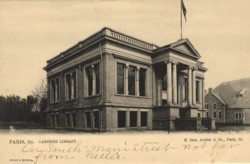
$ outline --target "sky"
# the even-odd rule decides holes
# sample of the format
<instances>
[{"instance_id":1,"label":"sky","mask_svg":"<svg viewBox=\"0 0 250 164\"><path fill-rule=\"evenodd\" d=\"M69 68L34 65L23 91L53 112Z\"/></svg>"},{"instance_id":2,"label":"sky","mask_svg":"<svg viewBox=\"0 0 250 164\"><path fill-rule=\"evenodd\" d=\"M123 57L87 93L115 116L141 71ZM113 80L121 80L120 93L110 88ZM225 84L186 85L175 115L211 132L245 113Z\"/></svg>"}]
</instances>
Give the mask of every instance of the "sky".
<instances>
[{"instance_id":1,"label":"sky","mask_svg":"<svg viewBox=\"0 0 250 164\"><path fill-rule=\"evenodd\" d=\"M0 1L0 95L9 95L14 94L24 97L32 93L33 89L40 84L41 80L46 79L46 73L43 69L46 65L46 61L55 56L104 27L108 27L121 32L160 46L166 45L180 39L180 0L110 0L60 1L52 0L50 1ZM249 8L250 4L250 0L184 0L185 6L187 10L187 18L186 23L183 18L183 37L189 39L202 56L200 60L204 62L205 66L208 70L205 75L205 83L206 89L210 87L215 87L224 81L228 81L250 77L250 27L250 12Z\"/></svg>"}]
</instances>

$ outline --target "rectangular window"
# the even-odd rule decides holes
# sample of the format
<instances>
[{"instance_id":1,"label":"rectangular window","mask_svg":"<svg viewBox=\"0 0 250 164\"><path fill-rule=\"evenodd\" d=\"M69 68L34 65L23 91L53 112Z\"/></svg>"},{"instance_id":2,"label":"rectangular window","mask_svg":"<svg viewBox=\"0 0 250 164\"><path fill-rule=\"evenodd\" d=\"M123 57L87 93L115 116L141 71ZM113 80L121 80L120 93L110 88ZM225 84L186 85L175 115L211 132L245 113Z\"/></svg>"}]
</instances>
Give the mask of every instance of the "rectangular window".
<instances>
[{"instance_id":1,"label":"rectangular window","mask_svg":"<svg viewBox=\"0 0 250 164\"><path fill-rule=\"evenodd\" d=\"M51 127L54 127L55 122L54 115L51 115Z\"/></svg>"},{"instance_id":2,"label":"rectangular window","mask_svg":"<svg viewBox=\"0 0 250 164\"><path fill-rule=\"evenodd\" d=\"M236 113L235 114L235 122L238 123L244 123L243 117L244 119L243 112L238 112Z\"/></svg>"},{"instance_id":3,"label":"rectangular window","mask_svg":"<svg viewBox=\"0 0 250 164\"><path fill-rule=\"evenodd\" d=\"M216 118L216 112L214 112L214 118Z\"/></svg>"},{"instance_id":4,"label":"rectangular window","mask_svg":"<svg viewBox=\"0 0 250 164\"><path fill-rule=\"evenodd\" d=\"M72 113L72 125L73 127L77 127L77 117L76 113Z\"/></svg>"},{"instance_id":5,"label":"rectangular window","mask_svg":"<svg viewBox=\"0 0 250 164\"><path fill-rule=\"evenodd\" d=\"M206 116L208 119L209 115L209 112L206 112Z\"/></svg>"},{"instance_id":6,"label":"rectangular window","mask_svg":"<svg viewBox=\"0 0 250 164\"><path fill-rule=\"evenodd\" d=\"M66 75L66 99L68 100L75 99L76 97L76 72L72 72L72 73Z\"/></svg>"},{"instance_id":7,"label":"rectangular window","mask_svg":"<svg viewBox=\"0 0 250 164\"><path fill-rule=\"evenodd\" d=\"M146 69L140 68L139 75L139 90L140 96L146 96Z\"/></svg>"},{"instance_id":8,"label":"rectangular window","mask_svg":"<svg viewBox=\"0 0 250 164\"><path fill-rule=\"evenodd\" d=\"M85 112L86 126L87 128L91 128L91 113L89 112Z\"/></svg>"},{"instance_id":9,"label":"rectangular window","mask_svg":"<svg viewBox=\"0 0 250 164\"><path fill-rule=\"evenodd\" d=\"M121 128L126 127L126 111L118 111L118 128Z\"/></svg>"},{"instance_id":10,"label":"rectangular window","mask_svg":"<svg viewBox=\"0 0 250 164\"><path fill-rule=\"evenodd\" d=\"M86 70L87 80L88 90L88 94L89 96L97 94L101 93L100 92L100 72L99 63L92 65L87 67Z\"/></svg>"},{"instance_id":11,"label":"rectangular window","mask_svg":"<svg viewBox=\"0 0 250 164\"><path fill-rule=\"evenodd\" d=\"M146 86L147 70L143 68L141 68L137 71L136 72L137 68L134 66L129 65L131 66L126 67L126 65L121 63L117 63L117 94L125 94L125 89L126 87L128 90L128 94L126 91L126 94L131 95L147 96L146 95ZM137 89L135 88L138 87ZM128 81L125 81L126 80ZM136 83L137 82L139 83Z\"/></svg>"},{"instance_id":12,"label":"rectangular window","mask_svg":"<svg viewBox=\"0 0 250 164\"><path fill-rule=\"evenodd\" d=\"M51 93L50 91L51 95L51 100L52 104L54 102L59 102L59 78L58 78L51 80Z\"/></svg>"},{"instance_id":13,"label":"rectangular window","mask_svg":"<svg viewBox=\"0 0 250 164\"><path fill-rule=\"evenodd\" d=\"M59 114L55 114L55 127L59 127Z\"/></svg>"},{"instance_id":14,"label":"rectangular window","mask_svg":"<svg viewBox=\"0 0 250 164\"><path fill-rule=\"evenodd\" d=\"M137 111L130 111L130 127L137 127Z\"/></svg>"},{"instance_id":15,"label":"rectangular window","mask_svg":"<svg viewBox=\"0 0 250 164\"><path fill-rule=\"evenodd\" d=\"M198 114L198 118L201 118L201 114L199 112Z\"/></svg>"},{"instance_id":16,"label":"rectangular window","mask_svg":"<svg viewBox=\"0 0 250 164\"><path fill-rule=\"evenodd\" d=\"M219 118L222 118L222 113L223 112L219 111Z\"/></svg>"},{"instance_id":17,"label":"rectangular window","mask_svg":"<svg viewBox=\"0 0 250 164\"><path fill-rule=\"evenodd\" d=\"M76 72L73 72L72 75L72 91L73 89L72 94L72 98L75 99L76 98L76 94L77 88L76 87L77 83L76 78Z\"/></svg>"},{"instance_id":18,"label":"rectangular window","mask_svg":"<svg viewBox=\"0 0 250 164\"><path fill-rule=\"evenodd\" d=\"M187 78L184 78L183 91L183 100L186 101L187 101L187 98L188 94L187 96L188 92L188 82Z\"/></svg>"},{"instance_id":19,"label":"rectangular window","mask_svg":"<svg viewBox=\"0 0 250 164\"><path fill-rule=\"evenodd\" d=\"M200 100L200 81L196 81L196 102L199 102Z\"/></svg>"},{"instance_id":20,"label":"rectangular window","mask_svg":"<svg viewBox=\"0 0 250 164\"><path fill-rule=\"evenodd\" d=\"M136 71L135 73L136 69L136 67L132 66L129 66L128 73L128 89L129 95L135 95L135 77L136 73L135 75Z\"/></svg>"},{"instance_id":21,"label":"rectangular window","mask_svg":"<svg viewBox=\"0 0 250 164\"><path fill-rule=\"evenodd\" d=\"M216 109L216 104L213 104L213 109Z\"/></svg>"},{"instance_id":22,"label":"rectangular window","mask_svg":"<svg viewBox=\"0 0 250 164\"><path fill-rule=\"evenodd\" d=\"M208 104L205 104L205 109L208 109Z\"/></svg>"},{"instance_id":23,"label":"rectangular window","mask_svg":"<svg viewBox=\"0 0 250 164\"><path fill-rule=\"evenodd\" d=\"M71 79L70 74L67 74L66 77L66 98L67 100L71 99L71 88L72 90L71 85Z\"/></svg>"},{"instance_id":24,"label":"rectangular window","mask_svg":"<svg viewBox=\"0 0 250 164\"><path fill-rule=\"evenodd\" d=\"M69 127L67 128L71 127L70 118L70 114L68 113L66 113L66 127Z\"/></svg>"},{"instance_id":25,"label":"rectangular window","mask_svg":"<svg viewBox=\"0 0 250 164\"><path fill-rule=\"evenodd\" d=\"M96 94L100 94L100 74L99 63L98 63L94 65L95 76L96 82L95 80L96 84L95 82L96 88Z\"/></svg>"},{"instance_id":26,"label":"rectangular window","mask_svg":"<svg viewBox=\"0 0 250 164\"><path fill-rule=\"evenodd\" d=\"M141 127L147 127L148 113L149 112L141 112Z\"/></svg>"},{"instance_id":27,"label":"rectangular window","mask_svg":"<svg viewBox=\"0 0 250 164\"><path fill-rule=\"evenodd\" d=\"M117 94L124 94L124 90L125 78L125 65L120 63L117 63Z\"/></svg>"},{"instance_id":28,"label":"rectangular window","mask_svg":"<svg viewBox=\"0 0 250 164\"><path fill-rule=\"evenodd\" d=\"M92 66L90 66L86 68L87 80L88 80L87 85L88 83L88 94L89 96L93 95L93 70Z\"/></svg>"},{"instance_id":29,"label":"rectangular window","mask_svg":"<svg viewBox=\"0 0 250 164\"><path fill-rule=\"evenodd\" d=\"M51 98L51 103L55 102L55 98L56 94L55 91L56 93L56 86L54 80L51 80L51 96L50 94Z\"/></svg>"},{"instance_id":30,"label":"rectangular window","mask_svg":"<svg viewBox=\"0 0 250 164\"><path fill-rule=\"evenodd\" d=\"M94 128L99 128L99 112L98 111L94 111L93 113L94 119Z\"/></svg>"}]
</instances>

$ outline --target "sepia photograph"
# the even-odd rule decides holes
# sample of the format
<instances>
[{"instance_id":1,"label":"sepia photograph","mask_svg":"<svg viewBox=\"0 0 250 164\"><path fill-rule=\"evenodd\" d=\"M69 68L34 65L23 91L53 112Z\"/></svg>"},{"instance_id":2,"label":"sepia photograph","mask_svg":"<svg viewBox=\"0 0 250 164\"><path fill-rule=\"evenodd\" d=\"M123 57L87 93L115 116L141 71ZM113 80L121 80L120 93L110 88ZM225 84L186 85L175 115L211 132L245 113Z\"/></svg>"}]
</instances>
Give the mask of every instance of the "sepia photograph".
<instances>
[{"instance_id":1,"label":"sepia photograph","mask_svg":"<svg viewBox=\"0 0 250 164\"><path fill-rule=\"evenodd\" d=\"M250 74L248 70L250 59L250 13L248 0L109 0L10 0L0 0L0 153L0 163L6 164L87 163L249 163L250 133Z\"/></svg>"}]
</instances>

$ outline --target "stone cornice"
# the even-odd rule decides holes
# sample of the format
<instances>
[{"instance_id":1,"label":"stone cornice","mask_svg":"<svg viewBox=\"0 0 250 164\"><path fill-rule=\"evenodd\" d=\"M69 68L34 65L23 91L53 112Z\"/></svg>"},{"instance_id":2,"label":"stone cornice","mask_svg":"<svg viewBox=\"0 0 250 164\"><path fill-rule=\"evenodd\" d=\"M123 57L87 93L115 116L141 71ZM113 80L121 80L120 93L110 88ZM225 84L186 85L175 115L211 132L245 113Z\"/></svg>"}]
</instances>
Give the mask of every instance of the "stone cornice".
<instances>
[{"instance_id":1,"label":"stone cornice","mask_svg":"<svg viewBox=\"0 0 250 164\"><path fill-rule=\"evenodd\" d=\"M103 39L109 39L113 41L116 41L124 43L135 48L149 52L151 52L151 54L154 49L158 48L158 46L146 42L127 35L121 33L106 27L104 28L98 32L90 36L89 37L70 48L51 59L47 61L47 66L44 68L45 70L51 65L65 59L82 50L90 46Z\"/></svg>"},{"instance_id":2,"label":"stone cornice","mask_svg":"<svg viewBox=\"0 0 250 164\"><path fill-rule=\"evenodd\" d=\"M176 45L183 42L187 42L189 43L188 39L185 39L160 48L157 46L153 44L140 40L128 35L121 33L109 28L106 27L101 30L85 39L81 41L72 47L63 52L51 59L47 61L47 66L43 68L47 71L48 71L58 64L69 59L70 58L72 58L83 51L84 51L88 48L94 45L98 47L98 43L100 43L101 44L103 40L106 40L127 46L145 53L152 55L152 59L158 56L160 52L165 51L169 51L168 54L172 49L172 51L185 53L181 51L174 48L173 45ZM177 60L176 62L180 62L189 65L193 65L198 67L198 69L205 72L207 69L203 67L203 63L198 61L196 57L195 59L192 55L186 54L191 60L196 60L196 64L191 62L191 63L185 60L181 61ZM164 59L157 59L157 61L152 60L153 64L159 60L166 60ZM191 42L189 45L192 47Z\"/></svg>"}]
</instances>

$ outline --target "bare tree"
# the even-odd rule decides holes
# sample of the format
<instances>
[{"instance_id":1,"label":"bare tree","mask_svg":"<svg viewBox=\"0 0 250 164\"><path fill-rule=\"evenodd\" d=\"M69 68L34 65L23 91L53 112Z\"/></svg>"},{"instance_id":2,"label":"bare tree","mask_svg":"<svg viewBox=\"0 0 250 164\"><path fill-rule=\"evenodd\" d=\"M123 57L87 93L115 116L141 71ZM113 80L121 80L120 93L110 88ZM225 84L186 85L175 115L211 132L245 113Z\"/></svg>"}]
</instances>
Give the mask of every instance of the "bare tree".
<instances>
[{"instance_id":1,"label":"bare tree","mask_svg":"<svg viewBox=\"0 0 250 164\"><path fill-rule=\"evenodd\" d=\"M33 88L32 93L33 97L37 100L36 104L34 104L34 108L36 109L35 111L39 117L39 118L41 125L45 125L45 111L47 108L47 84L46 80L42 79L38 85L34 87L34 90Z\"/></svg>"},{"instance_id":2,"label":"bare tree","mask_svg":"<svg viewBox=\"0 0 250 164\"><path fill-rule=\"evenodd\" d=\"M47 84L46 80L42 79L40 84L37 85L32 91L32 95L38 99L38 101L41 101L41 99L46 98L47 98Z\"/></svg>"}]
</instances>

